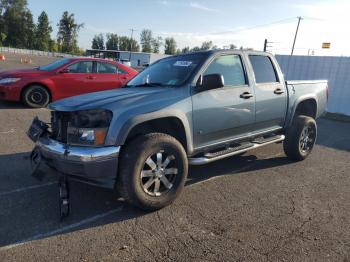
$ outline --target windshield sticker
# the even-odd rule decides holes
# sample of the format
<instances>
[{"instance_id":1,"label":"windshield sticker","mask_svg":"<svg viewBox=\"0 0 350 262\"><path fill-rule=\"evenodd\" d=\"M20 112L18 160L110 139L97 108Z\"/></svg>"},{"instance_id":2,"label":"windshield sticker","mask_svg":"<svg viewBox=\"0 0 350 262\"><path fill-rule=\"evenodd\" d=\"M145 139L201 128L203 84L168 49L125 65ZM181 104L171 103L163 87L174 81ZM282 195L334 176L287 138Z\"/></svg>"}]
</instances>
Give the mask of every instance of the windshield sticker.
<instances>
[{"instance_id":1,"label":"windshield sticker","mask_svg":"<svg viewBox=\"0 0 350 262\"><path fill-rule=\"evenodd\" d=\"M174 64L174 66L178 66L187 67L191 65L192 63L192 61L176 61Z\"/></svg>"}]
</instances>

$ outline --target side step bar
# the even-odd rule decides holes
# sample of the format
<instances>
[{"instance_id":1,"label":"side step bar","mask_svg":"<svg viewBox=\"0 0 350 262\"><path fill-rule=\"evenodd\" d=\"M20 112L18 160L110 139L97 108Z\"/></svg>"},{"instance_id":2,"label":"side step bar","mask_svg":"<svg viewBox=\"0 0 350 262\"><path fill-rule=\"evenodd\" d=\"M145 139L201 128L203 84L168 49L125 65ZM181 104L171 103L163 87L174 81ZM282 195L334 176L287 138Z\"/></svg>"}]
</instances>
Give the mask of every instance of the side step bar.
<instances>
[{"instance_id":1,"label":"side step bar","mask_svg":"<svg viewBox=\"0 0 350 262\"><path fill-rule=\"evenodd\" d=\"M222 159L232 156L240 154L250 150L254 149L267 145L280 142L284 140L286 136L282 135L280 135L272 138L266 139L264 142L260 141L254 141L246 145L225 149L225 150L214 153L208 153L203 156L204 157L193 158L189 158L189 164L192 165L201 165L216 161Z\"/></svg>"}]
</instances>

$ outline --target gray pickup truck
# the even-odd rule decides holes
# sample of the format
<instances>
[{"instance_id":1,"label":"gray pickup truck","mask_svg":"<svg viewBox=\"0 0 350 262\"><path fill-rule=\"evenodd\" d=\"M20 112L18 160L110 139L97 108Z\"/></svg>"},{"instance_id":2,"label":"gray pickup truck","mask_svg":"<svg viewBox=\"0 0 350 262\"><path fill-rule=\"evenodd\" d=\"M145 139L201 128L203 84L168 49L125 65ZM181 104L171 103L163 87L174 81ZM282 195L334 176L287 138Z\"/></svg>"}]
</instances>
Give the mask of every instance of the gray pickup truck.
<instances>
[{"instance_id":1,"label":"gray pickup truck","mask_svg":"<svg viewBox=\"0 0 350 262\"><path fill-rule=\"evenodd\" d=\"M159 209L171 203L180 193L184 186L188 171L188 165L201 165L243 153L249 150L275 143L283 142L284 151L289 158L298 161L305 159L310 153L315 143L317 132L315 119L324 113L327 101L327 80L309 81L285 81L278 64L273 56L268 53L249 51L222 50L197 52L168 57L158 61L147 68L134 78L123 89L87 94L66 99L50 104L52 122L47 124L35 118L28 134L36 144L32 158L33 164L44 163L73 179L108 188L116 188L125 200L138 207L147 210Z\"/></svg>"}]
</instances>

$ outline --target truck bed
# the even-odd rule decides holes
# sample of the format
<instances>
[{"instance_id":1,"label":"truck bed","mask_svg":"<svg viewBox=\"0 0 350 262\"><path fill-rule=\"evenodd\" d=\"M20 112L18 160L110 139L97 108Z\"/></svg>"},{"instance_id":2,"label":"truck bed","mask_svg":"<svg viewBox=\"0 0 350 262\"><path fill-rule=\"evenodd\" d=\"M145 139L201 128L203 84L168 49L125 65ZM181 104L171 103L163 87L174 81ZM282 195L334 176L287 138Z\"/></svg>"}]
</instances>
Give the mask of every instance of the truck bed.
<instances>
[{"instance_id":1,"label":"truck bed","mask_svg":"<svg viewBox=\"0 0 350 262\"><path fill-rule=\"evenodd\" d=\"M297 106L298 102L307 99L315 99L317 104L317 108L316 117L320 117L326 108L328 93L328 80L289 80L285 81L288 92L289 100L289 104L288 109L291 111L286 115L292 115Z\"/></svg>"}]
</instances>

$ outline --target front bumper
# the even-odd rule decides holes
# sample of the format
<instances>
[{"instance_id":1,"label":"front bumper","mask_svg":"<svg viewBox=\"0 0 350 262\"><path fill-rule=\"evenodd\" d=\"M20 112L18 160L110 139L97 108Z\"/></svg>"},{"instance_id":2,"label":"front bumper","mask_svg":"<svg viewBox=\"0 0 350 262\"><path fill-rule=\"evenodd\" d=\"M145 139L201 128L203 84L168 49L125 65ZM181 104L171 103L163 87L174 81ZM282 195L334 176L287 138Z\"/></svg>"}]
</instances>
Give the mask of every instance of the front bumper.
<instances>
[{"instance_id":1,"label":"front bumper","mask_svg":"<svg viewBox=\"0 0 350 262\"><path fill-rule=\"evenodd\" d=\"M114 188L118 169L118 160L120 148L119 146L111 146L95 148L93 147L71 146L56 141L46 136L39 139L36 143L36 148L40 153L42 161L51 168L68 175L72 178L86 183L109 188Z\"/></svg>"},{"instance_id":2,"label":"front bumper","mask_svg":"<svg viewBox=\"0 0 350 262\"><path fill-rule=\"evenodd\" d=\"M0 85L0 100L18 101L20 101L21 91L21 87L16 85Z\"/></svg>"}]
</instances>

